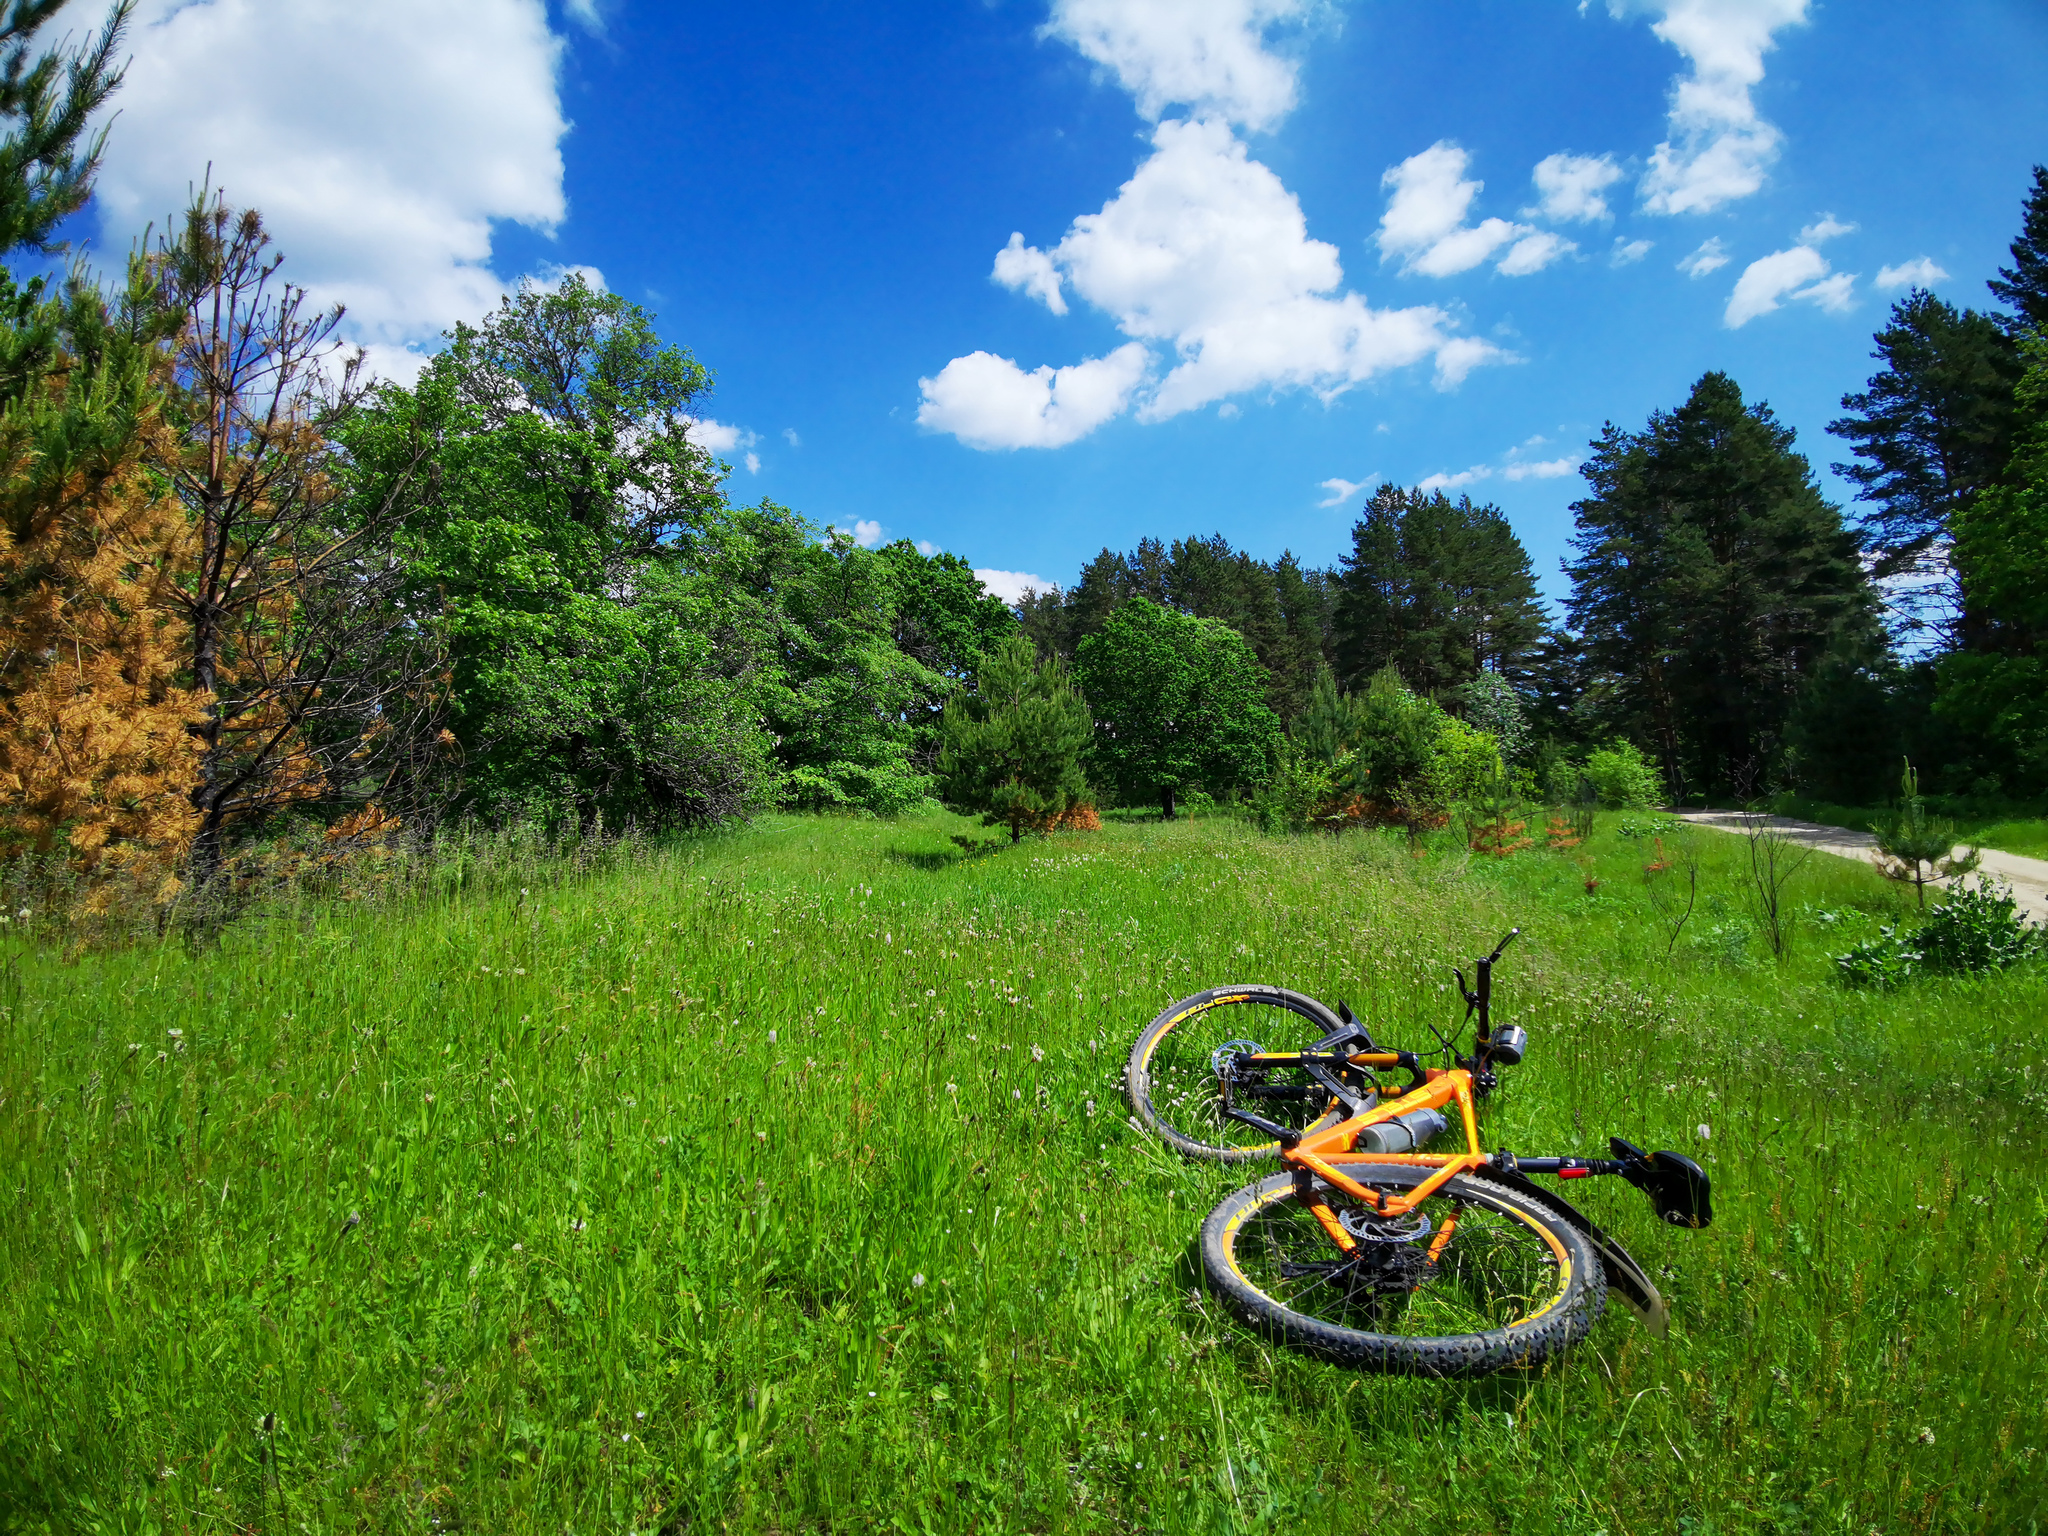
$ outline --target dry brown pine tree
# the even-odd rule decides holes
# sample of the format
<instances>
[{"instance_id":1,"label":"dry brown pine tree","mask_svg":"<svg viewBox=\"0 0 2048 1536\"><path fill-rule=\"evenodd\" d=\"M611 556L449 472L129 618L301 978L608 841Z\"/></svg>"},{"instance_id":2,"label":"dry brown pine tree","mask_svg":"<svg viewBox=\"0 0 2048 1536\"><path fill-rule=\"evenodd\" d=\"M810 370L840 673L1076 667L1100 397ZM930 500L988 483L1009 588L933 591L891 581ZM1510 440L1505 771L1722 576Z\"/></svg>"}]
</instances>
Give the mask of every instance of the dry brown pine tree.
<instances>
[{"instance_id":1,"label":"dry brown pine tree","mask_svg":"<svg viewBox=\"0 0 2048 1536\"><path fill-rule=\"evenodd\" d=\"M176 594L188 631L190 684L206 698L192 727L198 748L192 869L202 882L221 870L230 829L302 804L405 808L435 759L445 675L431 629L410 620L400 601L404 572L390 540L405 475L396 476L378 505L365 506L346 495L341 462L327 433L364 398L361 355L345 356L336 335L341 310L311 311L304 290L275 279L280 262L256 211L236 211L219 195L194 201L177 233L161 242L148 258L161 310L182 317L169 368L168 406L149 442L149 462L166 478L193 528L192 563Z\"/></svg>"}]
</instances>

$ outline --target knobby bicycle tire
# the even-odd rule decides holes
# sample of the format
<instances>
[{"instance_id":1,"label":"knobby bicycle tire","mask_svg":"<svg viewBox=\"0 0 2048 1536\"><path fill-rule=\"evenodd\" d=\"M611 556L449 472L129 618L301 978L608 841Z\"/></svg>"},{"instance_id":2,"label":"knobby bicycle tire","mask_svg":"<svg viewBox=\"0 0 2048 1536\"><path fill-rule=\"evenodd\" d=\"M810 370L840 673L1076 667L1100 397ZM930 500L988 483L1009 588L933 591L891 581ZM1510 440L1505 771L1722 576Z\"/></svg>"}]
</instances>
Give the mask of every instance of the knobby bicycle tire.
<instances>
[{"instance_id":1,"label":"knobby bicycle tire","mask_svg":"<svg viewBox=\"0 0 2048 1536\"><path fill-rule=\"evenodd\" d=\"M1299 1197L1296 1174L1283 1173L1236 1191L1217 1206L1204 1224L1200 1241L1209 1286L1237 1317L1290 1347L1340 1365L1397 1374L1438 1377L1471 1376L1536 1365L1556 1357L1586 1336L1604 1309L1607 1287L1603 1265L1589 1239L1559 1215L1512 1189L1478 1176L1459 1174L1417 1209L1430 1220L1411 1241L1359 1242L1359 1258L1343 1257ZM1370 1189L1412 1190L1435 1170L1424 1167L1349 1164L1344 1172ZM1363 1208L1320 1180L1311 1180L1312 1197L1336 1210L1348 1228L1371 1229ZM1428 1238L1456 1208L1460 1222L1436 1265L1425 1262Z\"/></svg>"},{"instance_id":2,"label":"knobby bicycle tire","mask_svg":"<svg viewBox=\"0 0 2048 1536\"><path fill-rule=\"evenodd\" d=\"M1139 1034L1125 1068L1126 1097L1135 1116L1146 1127L1186 1156L1225 1163L1268 1159L1278 1154L1278 1143L1222 1116L1210 1054L1233 1036L1271 1050L1302 1049L1341 1027L1339 1018L1314 998L1277 987L1242 983L1210 989L1169 1005ZM1295 1114L1271 1100L1253 1106L1264 1116L1305 1132L1338 1123L1326 1095L1297 1101Z\"/></svg>"}]
</instances>

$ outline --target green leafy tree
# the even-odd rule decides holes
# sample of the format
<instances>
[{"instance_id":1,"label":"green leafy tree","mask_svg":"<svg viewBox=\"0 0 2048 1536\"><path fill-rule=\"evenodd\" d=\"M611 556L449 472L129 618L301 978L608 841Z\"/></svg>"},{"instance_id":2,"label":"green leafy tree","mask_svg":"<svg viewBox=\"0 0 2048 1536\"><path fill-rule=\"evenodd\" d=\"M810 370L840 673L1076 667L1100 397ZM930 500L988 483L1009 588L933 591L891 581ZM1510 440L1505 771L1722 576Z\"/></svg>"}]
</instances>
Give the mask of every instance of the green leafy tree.
<instances>
[{"instance_id":1,"label":"green leafy tree","mask_svg":"<svg viewBox=\"0 0 2048 1536\"><path fill-rule=\"evenodd\" d=\"M1221 792L1263 781L1272 765L1279 738L1279 721L1264 701L1266 679L1248 643L1220 619L1196 619L1139 596L1116 608L1100 632L1081 640L1076 671L1097 723L1092 758L1106 779L1129 799L1156 798L1166 819L1173 818L1178 793L1194 789Z\"/></svg>"},{"instance_id":2,"label":"green leafy tree","mask_svg":"<svg viewBox=\"0 0 2048 1536\"><path fill-rule=\"evenodd\" d=\"M1803 457L1793 452L1794 435L1762 405L1748 406L1732 378L1708 372L1677 410L1656 412L1640 433L1607 426L1583 471L1593 494L1574 504L1577 527L1569 609L1584 650L1589 690L1605 732L1652 744L1673 790L1726 791L1743 772L1774 767L1782 753L1788 717L1807 679L1844 628L1874 623L1874 599L1860 559L1859 540L1820 492Z\"/></svg>"},{"instance_id":3,"label":"green leafy tree","mask_svg":"<svg viewBox=\"0 0 2048 1536\"><path fill-rule=\"evenodd\" d=\"M1656 766L1631 742L1619 740L1589 754L1582 770L1583 778L1602 806L1620 809L1649 809L1661 803L1664 796L1663 779Z\"/></svg>"},{"instance_id":4,"label":"green leafy tree","mask_svg":"<svg viewBox=\"0 0 2048 1536\"><path fill-rule=\"evenodd\" d=\"M1499 509L1383 484L1353 529L1353 549L1344 559L1334 623L1338 676L1356 683L1391 664L1409 684L1428 694L1467 684L1484 669L1518 676L1546 628L1528 555Z\"/></svg>"},{"instance_id":5,"label":"green leafy tree","mask_svg":"<svg viewBox=\"0 0 2048 1536\"><path fill-rule=\"evenodd\" d=\"M940 752L941 717L949 699L969 682L994 648L1019 629L1017 618L1001 600L986 591L965 558L942 551L927 556L908 541L897 541L875 550L875 556L892 581L890 636L897 650L928 674L930 681L908 707L915 760L929 768Z\"/></svg>"},{"instance_id":6,"label":"green leafy tree","mask_svg":"<svg viewBox=\"0 0 2048 1536\"><path fill-rule=\"evenodd\" d=\"M452 719L464 779L457 803L485 814L665 821L719 819L766 802L776 785L759 698L781 659L776 611L745 581L761 548L800 549L812 541L802 522L779 510L737 520L721 494L721 468L688 434L710 376L689 354L661 342L644 310L571 277L554 293L523 289L477 327L461 326L411 390L388 384L342 433L360 497L373 504L401 495L413 613L440 634L450 656Z\"/></svg>"},{"instance_id":7,"label":"green leafy tree","mask_svg":"<svg viewBox=\"0 0 2048 1536\"><path fill-rule=\"evenodd\" d=\"M974 690L955 693L945 706L939 772L942 797L956 809L982 815L985 825L1008 825L1014 845L1026 828L1045 825L1085 798L1088 785L1080 762L1094 728L1087 704L1075 691L1059 658L1040 661L1030 639L1013 632L986 655Z\"/></svg>"}]
</instances>

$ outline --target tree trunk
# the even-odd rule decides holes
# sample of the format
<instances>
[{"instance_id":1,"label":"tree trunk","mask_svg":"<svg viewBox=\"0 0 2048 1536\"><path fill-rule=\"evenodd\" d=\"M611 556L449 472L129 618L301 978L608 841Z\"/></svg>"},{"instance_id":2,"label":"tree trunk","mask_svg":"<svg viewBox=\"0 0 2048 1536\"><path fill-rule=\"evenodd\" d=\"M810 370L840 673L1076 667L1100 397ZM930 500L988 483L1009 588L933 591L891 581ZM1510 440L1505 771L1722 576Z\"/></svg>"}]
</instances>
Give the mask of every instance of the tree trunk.
<instances>
[{"instance_id":1,"label":"tree trunk","mask_svg":"<svg viewBox=\"0 0 2048 1536\"><path fill-rule=\"evenodd\" d=\"M1163 819L1170 821L1175 819L1175 788L1169 784L1160 790Z\"/></svg>"}]
</instances>

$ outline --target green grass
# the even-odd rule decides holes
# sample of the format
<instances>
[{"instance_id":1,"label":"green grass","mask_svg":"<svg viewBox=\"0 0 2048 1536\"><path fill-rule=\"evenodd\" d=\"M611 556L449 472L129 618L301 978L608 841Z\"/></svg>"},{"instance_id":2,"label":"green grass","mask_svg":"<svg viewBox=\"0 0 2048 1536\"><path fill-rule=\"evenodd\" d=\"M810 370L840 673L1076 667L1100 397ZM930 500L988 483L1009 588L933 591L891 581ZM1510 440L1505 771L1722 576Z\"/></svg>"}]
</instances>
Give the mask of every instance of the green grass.
<instances>
[{"instance_id":1,"label":"green grass","mask_svg":"<svg viewBox=\"0 0 2048 1536\"><path fill-rule=\"evenodd\" d=\"M2004 813L1944 813L1957 829L1958 841L2029 857L2048 858L2048 817L2017 816ZM1781 814L1868 833L1873 823L1888 813L1881 807L1851 807L1787 797L1782 803Z\"/></svg>"},{"instance_id":2,"label":"green grass","mask_svg":"<svg viewBox=\"0 0 2048 1536\"><path fill-rule=\"evenodd\" d=\"M2048 980L2039 969L1876 996L1838 989L1826 956L1912 899L1854 863L1815 855L1795 876L1792 953L1763 954L1735 883L1740 840L1701 834L1703 909L1672 947L1644 892L1645 846L1605 828L1586 851L1477 862L1441 845L1417 861L1391 836L1266 840L1229 821L1131 825L965 858L937 818L909 824L789 819L580 871L544 862L362 908L272 908L198 953L170 944L74 958L16 941L0 1003L0 1530L22 1531L1162 1531L1865 1532L2035 1530L2048 1514L2043 1131ZM1125 1125L1117 1072L1130 1039L1164 1001L1225 980L1266 979L1349 1002L1384 1036L1415 1045L1456 1017L1446 964L1482 951L1512 922L1527 930L1499 977L1501 1016L1530 1026L1532 1053L1488 1112L1489 1144L1598 1153L1610 1132L1699 1155L1716 1179L1717 1227L1673 1233L1618 1179L1570 1188L1664 1286L1676 1324L1659 1343L1616 1308L1574 1356L1540 1373L1444 1384L1350 1374L1276 1350L1223 1319L1197 1288L1199 1220L1245 1174L1184 1165Z\"/></svg>"}]
</instances>

